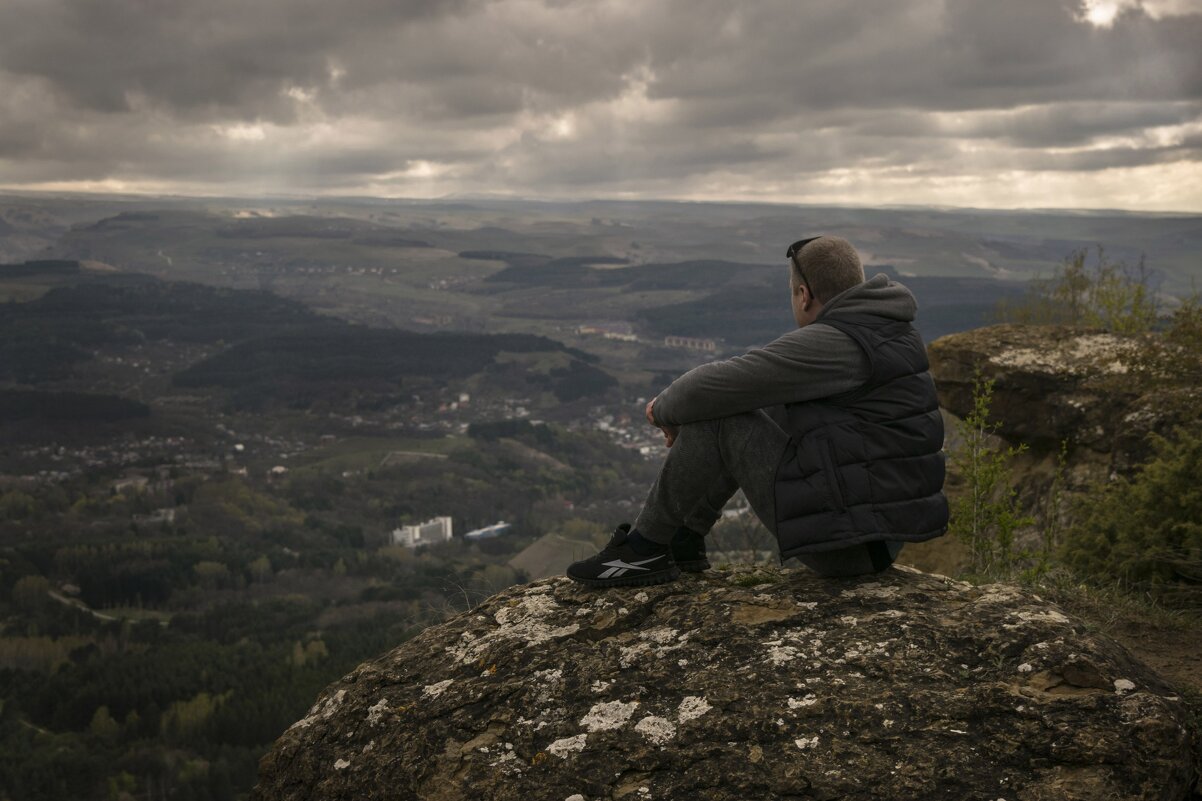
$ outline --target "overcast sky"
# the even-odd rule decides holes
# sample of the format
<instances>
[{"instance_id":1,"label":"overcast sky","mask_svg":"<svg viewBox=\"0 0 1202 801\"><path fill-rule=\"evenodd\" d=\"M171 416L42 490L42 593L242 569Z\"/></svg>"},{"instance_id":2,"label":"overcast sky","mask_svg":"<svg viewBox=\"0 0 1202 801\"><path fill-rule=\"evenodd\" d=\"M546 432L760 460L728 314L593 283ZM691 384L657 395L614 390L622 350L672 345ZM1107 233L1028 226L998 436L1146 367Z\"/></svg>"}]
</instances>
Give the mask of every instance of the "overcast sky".
<instances>
[{"instance_id":1,"label":"overcast sky","mask_svg":"<svg viewBox=\"0 0 1202 801\"><path fill-rule=\"evenodd\" d=\"M413 197L490 193L540 198L668 198L999 207L1111 208L1202 211L1202 0L465 0L0 0L0 187L220 195L349 194Z\"/></svg>"}]
</instances>

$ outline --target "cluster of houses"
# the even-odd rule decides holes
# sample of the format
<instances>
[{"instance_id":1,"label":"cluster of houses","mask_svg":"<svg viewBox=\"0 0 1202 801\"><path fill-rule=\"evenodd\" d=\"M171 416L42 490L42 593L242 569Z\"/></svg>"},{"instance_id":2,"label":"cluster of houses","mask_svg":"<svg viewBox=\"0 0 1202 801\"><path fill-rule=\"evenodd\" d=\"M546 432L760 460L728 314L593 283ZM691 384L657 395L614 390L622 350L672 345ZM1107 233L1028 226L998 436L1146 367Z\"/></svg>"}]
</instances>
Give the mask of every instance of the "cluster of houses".
<instances>
[{"instance_id":1,"label":"cluster of houses","mask_svg":"<svg viewBox=\"0 0 1202 801\"><path fill-rule=\"evenodd\" d=\"M624 341L637 342L638 338L634 333L631 323L615 321L609 322L599 322L580 325L576 330L577 335L598 335L608 339Z\"/></svg>"},{"instance_id":2,"label":"cluster of houses","mask_svg":"<svg viewBox=\"0 0 1202 801\"><path fill-rule=\"evenodd\" d=\"M587 335L600 336L606 339L634 342L640 341L630 323L621 321L603 321L578 325L575 331L577 335L583 336ZM716 339L670 335L664 337L662 343L664 347L700 351L711 353L716 352L720 343Z\"/></svg>"}]
</instances>

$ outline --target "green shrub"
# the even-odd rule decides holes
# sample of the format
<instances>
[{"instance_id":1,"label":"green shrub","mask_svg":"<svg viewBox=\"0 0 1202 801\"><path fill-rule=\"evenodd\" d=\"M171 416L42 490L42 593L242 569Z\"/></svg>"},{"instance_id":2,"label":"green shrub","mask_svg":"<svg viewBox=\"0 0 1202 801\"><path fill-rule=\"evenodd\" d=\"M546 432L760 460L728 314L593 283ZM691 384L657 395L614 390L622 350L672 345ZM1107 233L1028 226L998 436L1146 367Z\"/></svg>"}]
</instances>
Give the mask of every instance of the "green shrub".
<instances>
[{"instance_id":1,"label":"green shrub","mask_svg":"<svg viewBox=\"0 0 1202 801\"><path fill-rule=\"evenodd\" d=\"M1150 331L1158 320L1158 311L1151 273L1142 261L1133 269L1123 263L1108 260L1100 246L1094 261L1090 263L1088 249L1075 250L1056 270L1051 278L1032 281L1027 297L1017 303L1002 302L997 310L1002 321L1027 324L1065 324L1098 327L1114 333L1132 335Z\"/></svg>"},{"instance_id":2,"label":"green shrub","mask_svg":"<svg viewBox=\"0 0 1202 801\"><path fill-rule=\"evenodd\" d=\"M970 573L980 576L1005 576L1012 572L1019 554L1015 551L1014 539L1017 529L1034 523L1033 518L1020 514L1010 467L1010 459L1025 450L1026 446L1000 448L992 444L997 425L989 421L994 380L982 378L979 370L974 379L972 411L956 425L962 442L949 456L965 486L951 500L949 531L967 544L971 555Z\"/></svg>"},{"instance_id":3,"label":"green shrub","mask_svg":"<svg viewBox=\"0 0 1202 801\"><path fill-rule=\"evenodd\" d=\"M1202 599L1202 468L1202 426L1178 431L1174 440L1154 436L1155 457L1141 467L1132 480L1120 479L1096 488L1075 504L1074 519L1065 534L1062 557L1071 567L1096 580L1112 582L1116 580L1129 589L1148 590L1167 600L1196 604Z\"/></svg>"},{"instance_id":4,"label":"green shrub","mask_svg":"<svg viewBox=\"0 0 1202 801\"><path fill-rule=\"evenodd\" d=\"M1157 334L1148 335L1130 360L1129 371L1116 377L1116 382L1124 385L1119 388L1141 393L1161 389L1176 390L1162 396L1161 402L1178 408L1166 411L1176 411L1184 418L1202 416L1202 299L1197 293L1184 299L1172 315L1165 330Z\"/></svg>"}]
</instances>

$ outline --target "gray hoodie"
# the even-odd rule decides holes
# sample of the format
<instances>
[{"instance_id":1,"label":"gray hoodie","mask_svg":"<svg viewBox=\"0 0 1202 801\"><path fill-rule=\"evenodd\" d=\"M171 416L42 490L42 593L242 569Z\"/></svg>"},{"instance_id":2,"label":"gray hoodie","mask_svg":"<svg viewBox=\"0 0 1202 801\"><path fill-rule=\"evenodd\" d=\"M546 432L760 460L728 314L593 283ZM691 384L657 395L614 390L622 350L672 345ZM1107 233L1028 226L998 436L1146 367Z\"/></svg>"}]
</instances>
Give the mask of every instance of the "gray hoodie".
<instances>
[{"instance_id":1,"label":"gray hoodie","mask_svg":"<svg viewBox=\"0 0 1202 801\"><path fill-rule=\"evenodd\" d=\"M880 274L831 298L813 324L790 331L764 347L751 350L742 355L701 365L678 378L656 398L652 412L657 424L676 426L696 421L724 417L766 407L821 398L854 390L869 380L869 361L857 343L845 334L821 322L824 314L836 307L851 313L870 313L904 321L913 321L918 305L908 288Z\"/></svg>"}]
</instances>

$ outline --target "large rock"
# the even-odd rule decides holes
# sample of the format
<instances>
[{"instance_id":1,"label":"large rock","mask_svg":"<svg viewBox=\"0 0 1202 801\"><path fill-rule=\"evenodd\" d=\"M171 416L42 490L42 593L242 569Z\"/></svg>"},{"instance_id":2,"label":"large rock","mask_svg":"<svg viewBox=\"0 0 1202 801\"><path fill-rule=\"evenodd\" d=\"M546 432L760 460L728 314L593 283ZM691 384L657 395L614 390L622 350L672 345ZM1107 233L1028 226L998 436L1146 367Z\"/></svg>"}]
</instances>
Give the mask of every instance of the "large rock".
<instances>
[{"instance_id":1,"label":"large rock","mask_svg":"<svg viewBox=\"0 0 1202 801\"><path fill-rule=\"evenodd\" d=\"M1136 382L1125 380L1134 356L1144 344L1141 338L1117 336L1097 329L1004 324L941 337L930 345L931 370L939 389L941 405L962 418L972 409L972 392L975 372L995 381L992 415L999 423L1002 437L1039 446L1058 447L1061 441L1107 453L1140 446L1150 429L1163 432L1181 421L1172 414L1173 404L1154 402Z\"/></svg>"},{"instance_id":2,"label":"large rock","mask_svg":"<svg viewBox=\"0 0 1202 801\"><path fill-rule=\"evenodd\" d=\"M929 346L931 369L943 408L962 419L973 409L973 386L976 373L995 382L990 417L998 426L997 433L1011 445L1026 444L1030 450L1017 462L1018 486L1024 505L1031 508L1050 485L1062 441L1067 447L1066 489L1076 493L1118 475L1129 476L1153 454L1148 433L1170 434L1175 427L1191 421L1198 387L1164 381L1156 388L1143 387L1130 373L1133 358L1148 342L1142 337L1121 337L1096 329L1062 326L996 325L942 337ZM949 427L950 445L955 446L955 425Z\"/></svg>"},{"instance_id":3,"label":"large rock","mask_svg":"<svg viewBox=\"0 0 1202 801\"><path fill-rule=\"evenodd\" d=\"M1001 423L1000 433L1008 439L1057 445L1063 439L1095 446L1100 450L1111 450L1109 422L1115 411L1114 404L1125 404L1131 399L1117 396L1107 389L1105 378L1126 373L1132 340L1098 330L1056 326L1004 325L981 328L943 337L930 344L931 370L939 389L941 405L961 418L973 409L972 392L976 374L995 381L992 416Z\"/></svg>"},{"instance_id":4,"label":"large rock","mask_svg":"<svg viewBox=\"0 0 1202 801\"><path fill-rule=\"evenodd\" d=\"M746 569L693 576L655 588L591 591L560 578L512 588L355 670L325 690L307 715L288 730L263 760L256 799L496 799L570 801L605 799L930 799L1034 801L1045 799L1184 799L1195 779L1197 742L1180 696L1119 646L1086 630L1054 606L1008 585L975 586L898 568L869 581L818 578L807 570Z\"/></svg>"}]
</instances>

